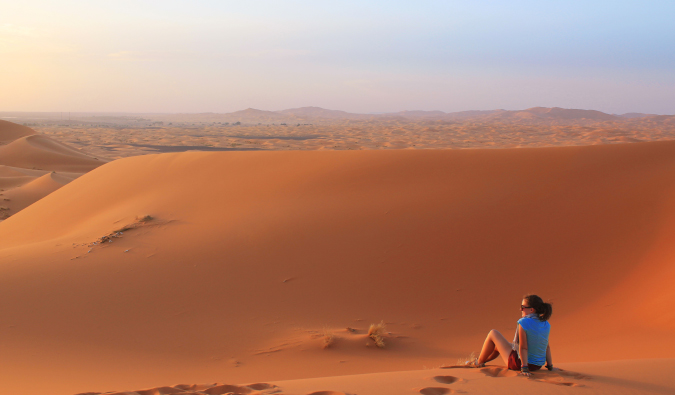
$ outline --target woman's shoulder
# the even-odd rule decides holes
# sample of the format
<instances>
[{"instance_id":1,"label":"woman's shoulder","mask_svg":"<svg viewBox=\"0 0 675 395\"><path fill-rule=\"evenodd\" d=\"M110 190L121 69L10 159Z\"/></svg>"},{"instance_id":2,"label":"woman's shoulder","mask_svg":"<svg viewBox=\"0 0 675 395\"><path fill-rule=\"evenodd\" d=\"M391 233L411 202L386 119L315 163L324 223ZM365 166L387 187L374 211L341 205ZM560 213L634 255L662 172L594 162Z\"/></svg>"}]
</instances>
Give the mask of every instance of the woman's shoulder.
<instances>
[{"instance_id":1,"label":"woman's shoulder","mask_svg":"<svg viewBox=\"0 0 675 395\"><path fill-rule=\"evenodd\" d=\"M532 316L528 316L520 318L520 319L516 322L525 328L530 327L534 325L550 326L549 322L540 320L538 317Z\"/></svg>"}]
</instances>

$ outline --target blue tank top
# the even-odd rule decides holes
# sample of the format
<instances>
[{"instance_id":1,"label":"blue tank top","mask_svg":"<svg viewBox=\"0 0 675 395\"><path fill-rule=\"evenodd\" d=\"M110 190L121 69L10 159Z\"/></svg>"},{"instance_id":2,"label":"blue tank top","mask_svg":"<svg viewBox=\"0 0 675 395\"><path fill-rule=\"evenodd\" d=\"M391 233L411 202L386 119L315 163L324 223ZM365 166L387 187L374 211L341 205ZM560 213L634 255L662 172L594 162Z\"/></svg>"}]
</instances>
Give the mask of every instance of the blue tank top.
<instances>
[{"instance_id":1,"label":"blue tank top","mask_svg":"<svg viewBox=\"0 0 675 395\"><path fill-rule=\"evenodd\" d=\"M546 352L550 330L550 325L548 321L542 321L532 314L518 320L518 324L525 330L527 336L528 356L528 363L539 366L543 366L546 361Z\"/></svg>"}]
</instances>

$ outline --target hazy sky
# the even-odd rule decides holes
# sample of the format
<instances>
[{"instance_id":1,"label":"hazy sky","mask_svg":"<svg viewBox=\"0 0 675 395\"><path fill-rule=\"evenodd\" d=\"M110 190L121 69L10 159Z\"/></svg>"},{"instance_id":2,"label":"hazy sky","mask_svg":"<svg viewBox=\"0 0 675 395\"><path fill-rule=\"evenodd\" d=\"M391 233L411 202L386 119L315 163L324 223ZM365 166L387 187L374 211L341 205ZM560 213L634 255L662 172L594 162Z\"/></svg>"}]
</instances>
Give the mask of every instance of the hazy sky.
<instances>
[{"instance_id":1,"label":"hazy sky","mask_svg":"<svg viewBox=\"0 0 675 395\"><path fill-rule=\"evenodd\" d=\"M536 106L594 109L612 113L635 112L675 114L675 1L518 1L395 1L306 1L294 0L258 1L141 1L78 1L0 0L0 111L230 112L250 107L268 110L313 106L357 112L383 112L409 110L521 109Z\"/></svg>"}]
</instances>

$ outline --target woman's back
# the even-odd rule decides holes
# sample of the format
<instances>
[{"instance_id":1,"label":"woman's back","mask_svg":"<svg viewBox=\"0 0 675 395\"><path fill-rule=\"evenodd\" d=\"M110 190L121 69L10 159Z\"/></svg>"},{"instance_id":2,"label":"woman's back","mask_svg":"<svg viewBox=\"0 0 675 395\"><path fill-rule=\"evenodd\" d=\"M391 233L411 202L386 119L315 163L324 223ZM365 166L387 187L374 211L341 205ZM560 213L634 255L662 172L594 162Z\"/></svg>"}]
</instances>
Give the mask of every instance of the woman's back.
<instances>
[{"instance_id":1,"label":"woman's back","mask_svg":"<svg viewBox=\"0 0 675 395\"><path fill-rule=\"evenodd\" d=\"M550 325L548 321L541 321L535 314L531 314L518 320L518 324L524 329L527 335L528 362L534 365L543 366L546 362L546 351L548 344L550 329Z\"/></svg>"}]
</instances>

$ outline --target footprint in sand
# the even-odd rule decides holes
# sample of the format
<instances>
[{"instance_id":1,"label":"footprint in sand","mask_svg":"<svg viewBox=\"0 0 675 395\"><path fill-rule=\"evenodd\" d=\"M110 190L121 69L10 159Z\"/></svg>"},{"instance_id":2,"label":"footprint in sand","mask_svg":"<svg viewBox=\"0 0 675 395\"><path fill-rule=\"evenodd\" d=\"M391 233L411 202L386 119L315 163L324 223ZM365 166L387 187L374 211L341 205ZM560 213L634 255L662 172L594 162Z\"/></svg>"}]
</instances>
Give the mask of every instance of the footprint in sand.
<instances>
[{"instance_id":1,"label":"footprint in sand","mask_svg":"<svg viewBox=\"0 0 675 395\"><path fill-rule=\"evenodd\" d=\"M455 393L455 391L447 388L439 387L427 387L419 390L419 393L425 395L440 395L451 394Z\"/></svg>"},{"instance_id":2,"label":"footprint in sand","mask_svg":"<svg viewBox=\"0 0 675 395\"><path fill-rule=\"evenodd\" d=\"M545 383L563 386L574 387L583 387L583 384L576 383L567 381L565 377L581 380L585 379L589 379L590 377L575 372L559 371L554 372L544 372L544 378L535 378L535 381L543 382Z\"/></svg>"},{"instance_id":3,"label":"footprint in sand","mask_svg":"<svg viewBox=\"0 0 675 395\"><path fill-rule=\"evenodd\" d=\"M436 376L432 379L440 383L445 384L451 384L461 380L460 379L456 377L452 376Z\"/></svg>"},{"instance_id":4,"label":"footprint in sand","mask_svg":"<svg viewBox=\"0 0 675 395\"><path fill-rule=\"evenodd\" d=\"M577 383L561 381L562 380L550 379L535 379L535 381L551 384L563 386L574 387L582 387L583 385Z\"/></svg>"},{"instance_id":5,"label":"footprint in sand","mask_svg":"<svg viewBox=\"0 0 675 395\"><path fill-rule=\"evenodd\" d=\"M345 393L337 391L316 391L306 395L350 395Z\"/></svg>"},{"instance_id":6,"label":"footprint in sand","mask_svg":"<svg viewBox=\"0 0 675 395\"><path fill-rule=\"evenodd\" d=\"M585 375L575 372L561 370L557 370L556 373L562 376L570 377L574 379L591 379L591 376Z\"/></svg>"},{"instance_id":7,"label":"footprint in sand","mask_svg":"<svg viewBox=\"0 0 675 395\"><path fill-rule=\"evenodd\" d=\"M518 375L518 372L501 367L487 367L479 369L482 373L490 377L513 377Z\"/></svg>"}]
</instances>

